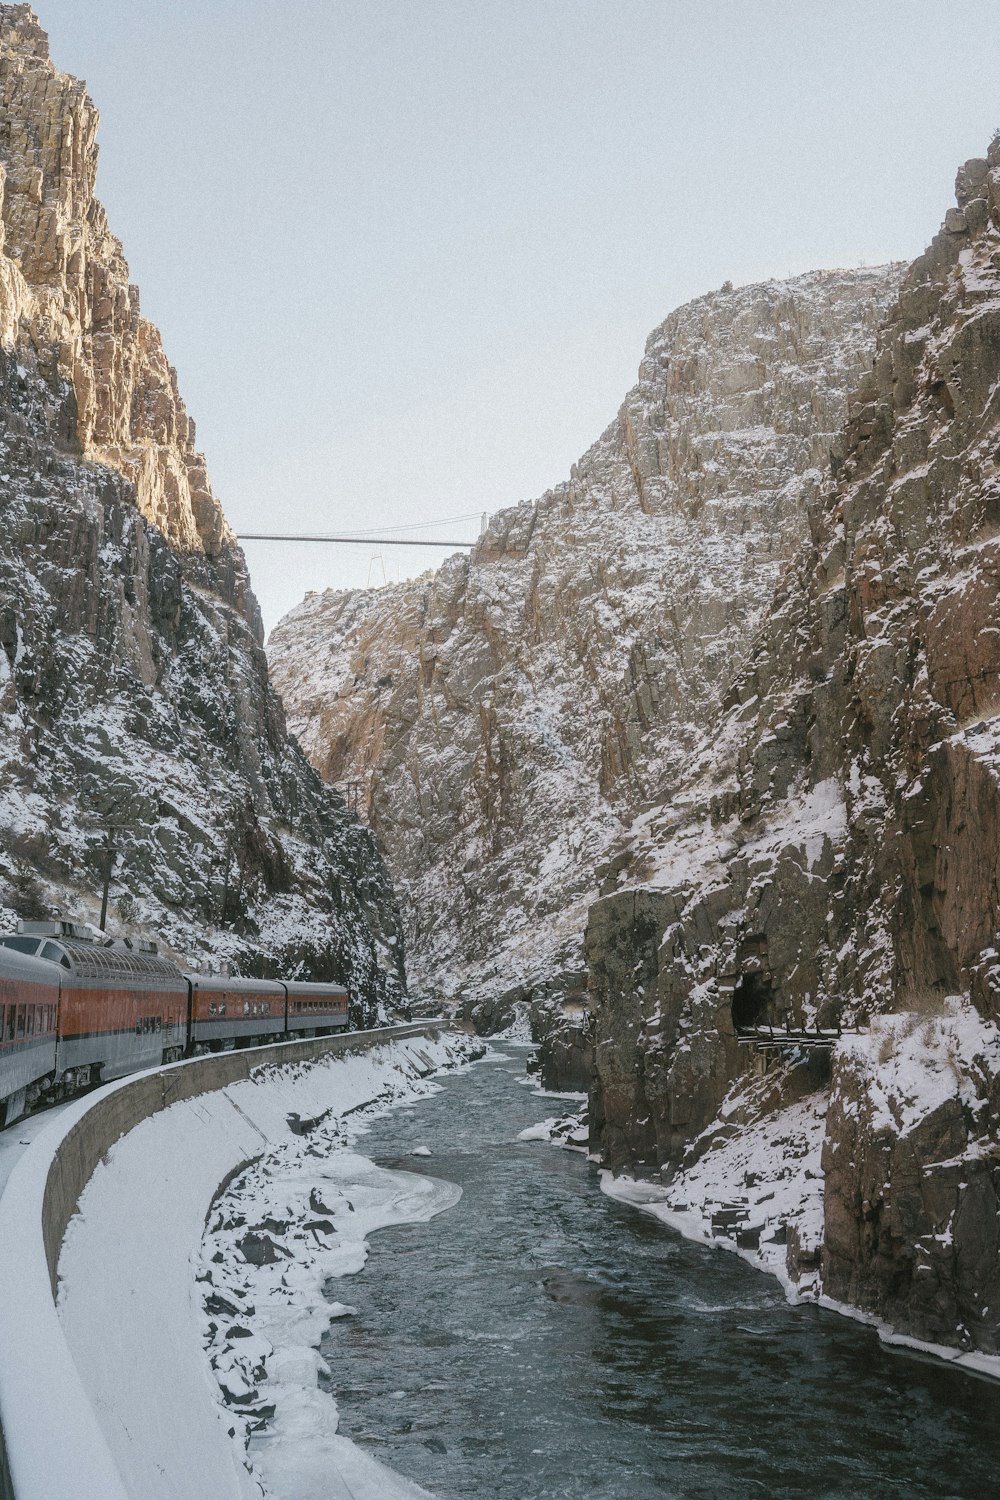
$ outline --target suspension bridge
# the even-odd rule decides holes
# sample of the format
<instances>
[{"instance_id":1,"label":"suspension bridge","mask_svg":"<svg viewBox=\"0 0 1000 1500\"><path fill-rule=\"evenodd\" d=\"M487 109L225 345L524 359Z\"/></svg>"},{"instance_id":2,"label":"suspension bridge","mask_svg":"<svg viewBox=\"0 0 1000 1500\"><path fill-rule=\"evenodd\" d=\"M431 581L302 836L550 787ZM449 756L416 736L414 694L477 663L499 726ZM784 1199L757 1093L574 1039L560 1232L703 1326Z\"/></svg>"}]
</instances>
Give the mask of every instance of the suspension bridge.
<instances>
[{"instance_id":1,"label":"suspension bridge","mask_svg":"<svg viewBox=\"0 0 1000 1500\"><path fill-rule=\"evenodd\" d=\"M478 537L459 540L410 536L403 533L430 530L437 526L456 526L463 522L479 520L479 537L485 532L488 522L487 512L476 512L437 521L421 522L370 530L355 530L338 533L308 533L239 531L236 538L241 542L252 541L360 545L378 548L385 546L412 547L435 547L441 549L460 549L473 547Z\"/></svg>"}]
</instances>

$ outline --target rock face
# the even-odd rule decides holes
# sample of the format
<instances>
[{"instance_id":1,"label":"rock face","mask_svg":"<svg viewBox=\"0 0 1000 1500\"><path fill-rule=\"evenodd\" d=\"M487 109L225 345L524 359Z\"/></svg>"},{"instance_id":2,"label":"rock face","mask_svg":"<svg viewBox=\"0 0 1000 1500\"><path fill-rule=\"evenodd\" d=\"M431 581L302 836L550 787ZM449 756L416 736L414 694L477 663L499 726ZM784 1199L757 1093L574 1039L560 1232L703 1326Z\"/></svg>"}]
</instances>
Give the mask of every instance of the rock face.
<instances>
[{"instance_id":1,"label":"rock face","mask_svg":"<svg viewBox=\"0 0 1000 1500\"><path fill-rule=\"evenodd\" d=\"M48 41L28 4L0 7L0 147L4 264L0 284L0 336L6 344L25 334L36 351L46 354L69 384L74 415L72 439L83 458L108 463L132 482L138 509L179 549L217 556L234 541L209 484L203 456L194 450L195 430L178 393L176 373L166 360L158 330L140 315L138 289L131 285L122 246L109 229L103 208L95 197L98 114L81 81L56 71L49 59Z\"/></svg>"},{"instance_id":2,"label":"rock face","mask_svg":"<svg viewBox=\"0 0 1000 1500\"><path fill-rule=\"evenodd\" d=\"M575 467L570 480L538 500L498 514L473 550L416 582L376 591L311 595L276 628L269 642L270 667L301 745L329 782L359 781L367 817L401 890L413 981L441 997L471 997L479 1024L488 1029L509 1017L510 1000L579 1002L587 984L581 936L600 867L638 809L661 796L684 775L706 722L715 715L767 602L780 566L800 538L851 389L871 362L876 324L895 293L900 267L825 273L708 295L673 313L648 341L638 380L611 426Z\"/></svg>"},{"instance_id":3,"label":"rock face","mask_svg":"<svg viewBox=\"0 0 1000 1500\"><path fill-rule=\"evenodd\" d=\"M141 317L122 253L94 196L97 115L81 84L52 67L45 37L27 5L0 5L0 178L3 242L0 258L0 492L0 899L7 893L5 918L59 910L96 917L109 826L118 852L111 889L113 926L128 933L153 930L182 961L227 961L239 972L295 972L347 981L366 1019L403 992L402 943L393 891L370 835L320 781L286 734L282 708L269 685L257 609L240 552L214 498L157 331Z\"/></svg>"},{"instance_id":4,"label":"rock face","mask_svg":"<svg viewBox=\"0 0 1000 1500\"><path fill-rule=\"evenodd\" d=\"M1000 1055L996 1023L1000 1013L1000 404L1000 143L958 173L957 204L928 250L908 269L879 339L873 370L858 386L828 480L810 506L810 540L784 571L749 664L739 673L681 792L637 819L627 850L612 862L586 932L597 1043L591 1119L594 1144L612 1164L670 1177L699 1133L710 1130L750 1062L736 1031L763 1024L795 1030L838 1023L850 1032L834 1051L823 1159L827 1182L821 1270L824 1290L923 1338L995 1353L1000 1335L996 1277Z\"/></svg>"},{"instance_id":5,"label":"rock face","mask_svg":"<svg viewBox=\"0 0 1000 1500\"><path fill-rule=\"evenodd\" d=\"M826 276L714 295L679 311L652 337L635 392L565 487L497 518L473 554L402 590L309 598L276 632L273 658L299 734L325 775L364 781L371 823L402 877L420 963L445 989L474 984L486 1024L503 1018L502 989L533 1004L555 1077L578 1068L583 1025L550 1014L557 995L588 1010L593 1045L590 1145L612 1169L659 1179L669 1212L737 1229L801 1289L861 1308L918 1338L990 1356L1000 1350L1000 425L1000 141L958 173L957 203L929 248L908 270ZM831 1045L804 1058L802 1041L820 1028ZM573 941L586 904L585 977ZM845 387L855 381L842 430L834 435Z\"/></svg>"},{"instance_id":6,"label":"rock face","mask_svg":"<svg viewBox=\"0 0 1000 1500\"><path fill-rule=\"evenodd\" d=\"M931 1342L1000 1354L1000 1057L1000 1031L956 999L930 1002L926 996L916 1012L875 1018L866 1036L845 1039L836 1060L823 1155L825 1188L824 1280L827 1291Z\"/></svg>"}]
</instances>

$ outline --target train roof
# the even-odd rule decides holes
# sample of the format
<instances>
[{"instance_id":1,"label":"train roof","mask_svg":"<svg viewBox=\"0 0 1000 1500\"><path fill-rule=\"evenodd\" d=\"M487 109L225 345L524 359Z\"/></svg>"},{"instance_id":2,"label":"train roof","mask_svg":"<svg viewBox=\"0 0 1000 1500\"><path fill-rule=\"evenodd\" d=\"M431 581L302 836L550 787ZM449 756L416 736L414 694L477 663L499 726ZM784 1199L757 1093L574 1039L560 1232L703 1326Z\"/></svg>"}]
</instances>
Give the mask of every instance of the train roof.
<instances>
[{"instance_id":1,"label":"train roof","mask_svg":"<svg viewBox=\"0 0 1000 1500\"><path fill-rule=\"evenodd\" d=\"M284 985L280 981L238 976L229 976L217 974L186 972L183 977L189 981L194 988L232 991L248 993L284 994Z\"/></svg>"},{"instance_id":2,"label":"train roof","mask_svg":"<svg viewBox=\"0 0 1000 1500\"><path fill-rule=\"evenodd\" d=\"M39 984L57 988L59 979L50 962L0 944L0 980L11 979L24 983Z\"/></svg>"},{"instance_id":3,"label":"train roof","mask_svg":"<svg viewBox=\"0 0 1000 1500\"><path fill-rule=\"evenodd\" d=\"M39 956L40 960L61 965L75 977L82 979L173 982L179 987L185 983L183 974L173 963L164 957L119 946L104 946L93 942L66 937L44 939ZM59 958L46 951L50 948L61 951Z\"/></svg>"},{"instance_id":4,"label":"train roof","mask_svg":"<svg viewBox=\"0 0 1000 1500\"><path fill-rule=\"evenodd\" d=\"M333 982L327 983L289 980L285 982L289 995L332 996L348 996L348 991L344 987Z\"/></svg>"}]
</instances>

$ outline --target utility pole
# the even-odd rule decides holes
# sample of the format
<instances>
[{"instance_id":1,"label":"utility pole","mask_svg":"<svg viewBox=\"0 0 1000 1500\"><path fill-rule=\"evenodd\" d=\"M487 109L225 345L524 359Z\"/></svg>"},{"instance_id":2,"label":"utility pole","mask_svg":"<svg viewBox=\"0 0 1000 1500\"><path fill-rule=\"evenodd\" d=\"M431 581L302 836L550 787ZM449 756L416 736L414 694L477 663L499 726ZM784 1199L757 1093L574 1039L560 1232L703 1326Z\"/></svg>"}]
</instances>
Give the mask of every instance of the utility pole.
<instances>
[{"instance_id":1,"label":"utility pole","mask_svg":"<svg viewBox=\"0 0 1000 1500\"><path fill-rule=\"evenodd\" d=\"M223 870L223 889L220 915L219 920L220 926L225 926L228 914L229 903L230 883L233 859L233 853L232 846L227 843L225 847L225 857L221 862Z\"/></svg>"},{"instance_id":2,"label":"utility pole","mask_svg":"<svg viewBox=\"0 0 1000 1500\"><path fill-rule=\"evenodd\" d=\"M104 840L97 850L102 876L102 898L99 928L102 932L106 930L107 914L111 881L120 851L118 843L118 835L123 831L132 827L132 823L113 821L95 820L98 828L104 832Z\"/></svg>"},{"instance_id":3,"label":"utility pole","mask_svg":"<svg viewBox=\"0 0 1000 1500\"><path fill-rule=\"evenodd\" d=\"M102 899L99 927L102 932L106 930L107 909L109 896L110 882L119 851L115 843L115 835L116 829L114 825L108 825L105 831L104 856L104 873Z\"/></svg>"}]
</instances>

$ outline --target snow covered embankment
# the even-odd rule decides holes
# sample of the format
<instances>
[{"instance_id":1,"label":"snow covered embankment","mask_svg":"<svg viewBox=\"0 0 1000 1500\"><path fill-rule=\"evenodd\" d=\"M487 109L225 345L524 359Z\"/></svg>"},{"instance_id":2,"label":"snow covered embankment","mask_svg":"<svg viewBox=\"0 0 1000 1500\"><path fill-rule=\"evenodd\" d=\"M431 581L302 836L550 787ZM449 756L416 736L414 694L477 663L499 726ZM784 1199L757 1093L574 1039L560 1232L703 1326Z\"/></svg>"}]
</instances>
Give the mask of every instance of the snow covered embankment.
<instances>
[{"instance_id":1,"label":"snow covered embankment","mask_svg":"<svg viewBox=\"0 0 1000 1500\"><path fill-rule=\"evenodd\" d=\"M318 1386L318 1377L331 1372L316 1350L331 1321L354 1313L349 1305L324 1299L324 1282L361 1271L368 1256L367 1236L374 1230L398 1223L424 1221L454 1205L462 1193L457 1186L412 1172L383 1170L344 1145L346 1131L340 1122L330 1121L303 1140L288 1143L247 1169L215 1205L197 1276L204 1312L204 1338L228 1411L228 1420L250 1440L250 1457L267 1495L279 1500L329 1500L330 1495L405 1500L426 1493L383 1467L339 1433L335 1399Z\"/></svg>"},{"instance_id":2,"label":"snow covered embankment","mask_svg":"<svg viewBox=\"0 0 1000 1500\"><path fill-rule=\"evenodd\" d=\"M307 1199L318 1170L340 1184L353 1175L363 1208L358 1229L430 1215L454 1202L449 1190L414 1178L408 1194L393 1182L367 1177L360 1158L334 1153L344 1117L366 1105L389 1106L433 1090L430 1072L467 1061L474 1045L462 1037L389 1041L360 1054L259 1070L249 1079L171 1106L144 1121L119 1141L92 1176L67 1233L60 1261L59 1313L71 1353L128 1494L137 1500L259 1500L266 1491L244 1448L245 1423L224 1401L203 1346L207 1284L195 1282L203 1274L201 1240L221 1182L258 1158L260 1175L294 1176L298 1163L308 1164ZM307 1420L318 1360L310 1344L318 1341L332 1312L321 1296L322 1271L301 1265L286 1277L287 1347L271 1368L276 1386L292 1397L282 1417ZM419 1493L364 1457L343 1442L325 1473L326 1497L350 1493L337 1476L338 1461L357 1494L356 1479L375 1483L382 1497ZM354 1233L341 1267L356 1269L364 1260L363 1234ZM246 1305L226 1329L252 1315ZM312 1121L316 1129L296 1135Z\"/></svg>"},{"instance_id":3,"label":"snow covered embankment","mask_svg":"<svg viewBox=\"0 0 1000 1500\"><path fill-rule=\"evenodd\" d=\"M689 1165L683 1163L666 1187L602 1172L602 1189L610 1196L643 1209L691 1239L716 1244L739 1253L753 1265L779 1278L790 1301L816 1300L820 1292L819 1271L823 1233L824 1199L821 1161L828 1101L827 1090L815 1090L775 1107L774 1094L786 1091L798 1071L791 1067L780 1074L740 1081L730 1093L716 1122L691 1146Z\"/></svg>"}]
</instances>

